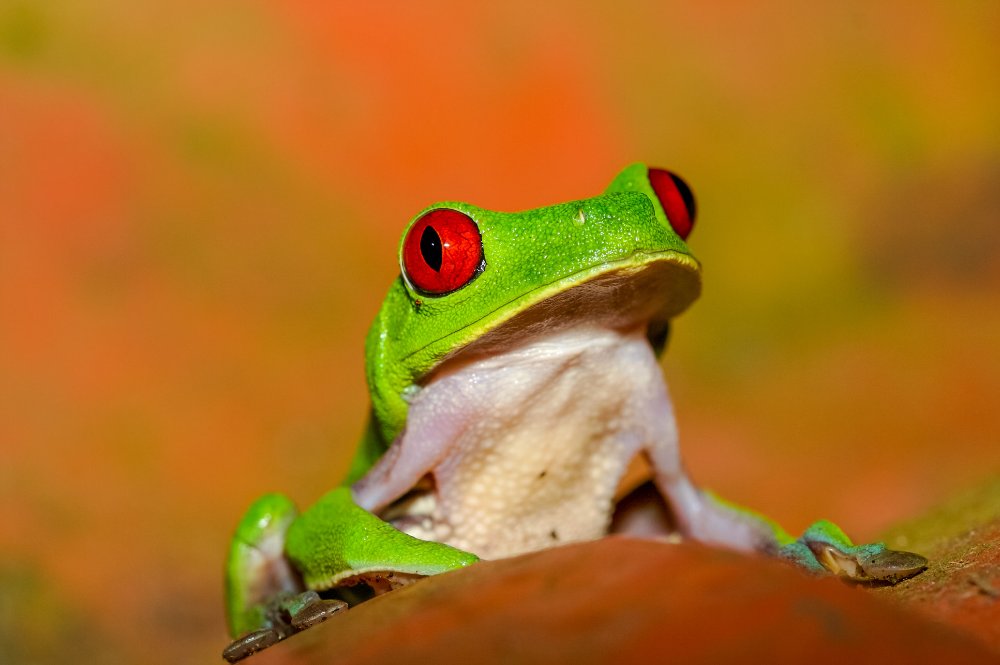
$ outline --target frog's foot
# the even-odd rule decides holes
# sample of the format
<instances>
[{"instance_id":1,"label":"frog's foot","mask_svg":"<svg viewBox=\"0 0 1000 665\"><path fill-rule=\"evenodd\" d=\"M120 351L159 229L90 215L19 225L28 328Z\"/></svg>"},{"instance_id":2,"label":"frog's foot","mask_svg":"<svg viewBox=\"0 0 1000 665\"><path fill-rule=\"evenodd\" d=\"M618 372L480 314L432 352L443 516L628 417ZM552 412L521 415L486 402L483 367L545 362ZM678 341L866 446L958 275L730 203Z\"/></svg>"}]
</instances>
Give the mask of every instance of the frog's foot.
<instances>
[{"instance_id":1,"label":"frog's foot","mask_svg":"<svg viewBox=\"0 0 1000 665\"><path fill-rule=\"evenodd\" d=\"M272 600L267 606L265 612L265 627L251 632L233 641L223 652L223 657L230 663L235 663L292 635L324 621L347 607L347 603L343 601L323 599L314 591L310 590L297 594L286 594Z\"/></svg>"},{"instance_id":2,"label":"frog's foot","mask_svg":"<svg viewBox=\"0 0 1000 665\"><path fill-rule=\"evenodd\" d=\"M846 535L834 524L822 519L809 527L800 538L782 547L779 553L807 568L818 571L824 570L851 581L893 584L918 574L927 567L928 562L925 557L911 552L891 550L881 543L854 545Z\"/></svg>"}]
</instances>

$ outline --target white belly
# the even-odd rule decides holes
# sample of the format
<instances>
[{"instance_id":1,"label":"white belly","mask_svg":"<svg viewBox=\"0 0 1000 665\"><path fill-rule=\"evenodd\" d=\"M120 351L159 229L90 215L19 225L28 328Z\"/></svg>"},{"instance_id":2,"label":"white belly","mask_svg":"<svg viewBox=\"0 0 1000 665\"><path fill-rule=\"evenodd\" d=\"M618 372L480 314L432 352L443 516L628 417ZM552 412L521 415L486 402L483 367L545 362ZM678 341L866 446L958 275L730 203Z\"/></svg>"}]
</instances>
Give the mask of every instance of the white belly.
<instances>
[{"instance_id":1,"label":"white belly","mask_svg":"<svg viewBox=\"0 0 1000 665\"><path fill-rule=\"evenodd\" d=\"M643 330L619 331L587 327L563 331L501 355L465 362L438 376L412 400L406 429L395 465L405 470L407 447L441 446L444 452L429 468L434 488L419 499L389 508L384 515L415 537L444 542L487 558L500 558L569 542L599 538L607 532L614 506L614 494L629 462L649 441L675 442L675 432L661 371Z\"/></svg>"}]
</instances>

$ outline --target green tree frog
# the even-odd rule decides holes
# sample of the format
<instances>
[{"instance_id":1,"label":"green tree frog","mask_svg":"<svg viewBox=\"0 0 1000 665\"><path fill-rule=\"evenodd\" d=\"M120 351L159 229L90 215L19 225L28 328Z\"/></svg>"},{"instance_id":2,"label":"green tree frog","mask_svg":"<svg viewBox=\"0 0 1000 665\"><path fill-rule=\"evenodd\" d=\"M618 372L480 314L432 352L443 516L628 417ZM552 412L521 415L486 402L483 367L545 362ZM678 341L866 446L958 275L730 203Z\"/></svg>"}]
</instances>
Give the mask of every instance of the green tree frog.
<instances>
[{"instance_id":1,"label":"green tree frog","mask_svg":"<svg viewBox=\"0 0 1000 665\"><path fill-rule=\"evenodd\" d=\"M234 661L322 620L345 606L330 591L381 593L416 579L466 566L478 560L507 557L617 532L652 536L670 534L746 552L761 552L857 580L896 581L920 572L927 564L920 555L886 549L882 544L854 545L835 524L820 520L795 539L771 521L695 487L682 466L672 406L658 361L672 320L700 295L700 267L685 243L695 218L695 200L685 181L668 171L635 164L624 169L601 196L518 213L499 213L458 202L436 203L418 214L404 232L399 249L401 274L393 283L366 341L366 372L372 403L370 421L346 480L302 514L281 494L266 495L253 504L236 530L227 564L226 595L229 629L236 639L224 655Z\"/></svg>"}]
</instances>

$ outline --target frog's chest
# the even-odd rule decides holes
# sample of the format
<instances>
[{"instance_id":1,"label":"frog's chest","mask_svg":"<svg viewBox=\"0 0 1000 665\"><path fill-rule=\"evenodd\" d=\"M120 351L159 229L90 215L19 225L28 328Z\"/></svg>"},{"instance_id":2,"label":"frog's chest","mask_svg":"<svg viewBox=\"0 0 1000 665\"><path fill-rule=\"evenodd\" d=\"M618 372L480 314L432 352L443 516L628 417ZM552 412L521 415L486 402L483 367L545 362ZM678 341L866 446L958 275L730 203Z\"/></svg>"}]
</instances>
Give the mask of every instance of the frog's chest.
<instances>
[{"instance_id":1,"label":"frog's chest","mask_svg":"<svg viewBox=\"0 0 1000 665\"><path fill-rule=\"evenodd\" d=\"M461 422L446 445L447 453L432 470L434 489L398 523L415 536L443 541L487 558L507 556L564 543L597 538L607 532L614 506L614 494L629 462L652 436L646 411L651 407L651 399L664 391L660 369L642 331L625 334L607 330L584 329L564 332L503 355L471 362L430 383L412 404L410 422L417 426Z\"/></svg>"}]
</instances>

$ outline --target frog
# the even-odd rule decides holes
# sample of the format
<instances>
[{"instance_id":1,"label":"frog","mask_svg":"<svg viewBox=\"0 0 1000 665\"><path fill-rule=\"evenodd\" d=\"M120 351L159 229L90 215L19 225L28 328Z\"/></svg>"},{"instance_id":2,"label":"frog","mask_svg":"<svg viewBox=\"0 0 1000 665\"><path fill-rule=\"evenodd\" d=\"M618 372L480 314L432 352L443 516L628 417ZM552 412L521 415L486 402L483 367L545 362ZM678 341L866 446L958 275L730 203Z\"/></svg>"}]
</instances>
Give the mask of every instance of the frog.
<instances>
[{"instance_id":1,"label":"frog","mask_svg":"<svg viewBox=\"0 0 1000 665\"><path fill-rule=\"evenodd\" d=\"M520 212L495 212L457 201L438 202L419 212L404 230L398 248L399 271L368 333L365 346L366 374L371 406L367 425L344 481L302 513L284 494L267 494L251 505L233 535L226 567L226 611L233 641L223 655L232 663L318 623L359 602L429 576L457 570L483 559L498 559L615 534L689 541L782 559L809 571L867 583L892 584L922 572L928 561L919 554L888 549L883 543L856 544L834 523L820 519L795 538L774 521L695 485L683 466L674 411L660 364L673 320L700 296L702 270L686 244L698 211L691 187L675 172L635 162L621 171L600 196Z\"/></svg>"}]
</instances>

